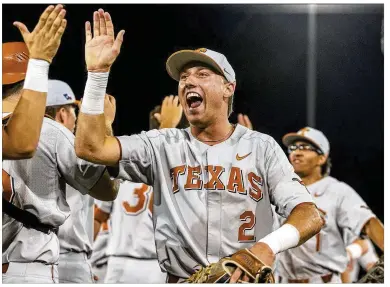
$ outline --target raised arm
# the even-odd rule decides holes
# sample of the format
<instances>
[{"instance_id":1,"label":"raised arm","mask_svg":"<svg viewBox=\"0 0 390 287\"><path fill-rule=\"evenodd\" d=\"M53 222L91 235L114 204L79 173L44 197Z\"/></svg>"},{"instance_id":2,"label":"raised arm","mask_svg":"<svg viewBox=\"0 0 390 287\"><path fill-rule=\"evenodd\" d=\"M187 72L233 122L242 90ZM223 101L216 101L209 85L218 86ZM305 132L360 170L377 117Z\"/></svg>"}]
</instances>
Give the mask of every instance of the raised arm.
<instances>
[{"instance_id":1,"label":"raised arm","mask_svg":"<svg viewBox=\"0 0 390 287\"><path fill-rule=\"evenodd\" d=\"M113 166L117 165L121 155L121 148L119 143L115 137L106 134L107 125L104 114L104 102L109 73L111 66L119 54L123 40L124 30L120 31L115 40L114 35L114 26L110 14L100 9L95 11L93 17L93 36L91 29L91 24L86 21L85 28L86 34L85 57L88 73L88 77L86 85L82 104L78 121L78 125L76 133L75 148L77 156L90 162Z\"/></svg>"},{"instance_id":2,"label":"raised arm","mask_svg":"<svg viewBox=\"0 0 390 287\"><path fill-rule=\"evenodd\" d=\"M67 23L64 19L66 12L61 5L54 6L50 4L42 14L37 25L31 33L22 22L15 22L14 24L20 31L27 46L30 56L23 89L19 100L8 123L2 128L3 159L14 159L31 158L34 154L38 143L45 110L48 85L48 74L49 66L57 52Z\"/></svg>"}]
</instances>

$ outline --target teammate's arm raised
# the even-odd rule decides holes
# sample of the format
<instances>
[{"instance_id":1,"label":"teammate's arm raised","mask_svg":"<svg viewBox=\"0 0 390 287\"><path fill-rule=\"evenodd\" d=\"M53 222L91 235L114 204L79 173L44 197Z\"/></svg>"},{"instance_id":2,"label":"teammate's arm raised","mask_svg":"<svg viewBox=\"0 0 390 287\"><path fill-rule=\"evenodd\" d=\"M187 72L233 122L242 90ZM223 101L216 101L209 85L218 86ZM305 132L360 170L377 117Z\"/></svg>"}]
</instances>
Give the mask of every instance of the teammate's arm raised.
<instances>
[{"instance_id":1,"label":"teammate's arm raised","mask_svg":"<svg viewBox=\"0 0 390 287\"><path fill-rule=\"evenodd\" d=\"M34 155L38 142L45 110L48 85L48 72L50 64L57 52L67 23L64 19L66 12L61 5L54 6L50 4L42 14L37 25L31 33L24 24L20 22L13 23L20 31L29 51L30 58L21 97L13 113L6 126L2 128L3 159L13 159L30 158Z\"/></svg>"},{"instance_id":2,"label":"teammate's arm raised","mask_svg":"<svg viewBox=\"0 0 390 287\"><path fill-rule=\"evenodd\" d=\"M114 35L114 28L110 14L100 9L97 13L95 10L93 17L93 36L91 29L91 24L86 22L85 27L86 33L85 58L88 71L88 76L78 122L78 126L76 134L75 148L77 156L91 162L112 166L116 165L120 159L121 155L121 147L118 141L115 137L106 135L106 123L104 113L104 101L110 68L113 63L119 54L123 40L124 30L120 31L115 40Z\"/></svg>"}]
</instances>

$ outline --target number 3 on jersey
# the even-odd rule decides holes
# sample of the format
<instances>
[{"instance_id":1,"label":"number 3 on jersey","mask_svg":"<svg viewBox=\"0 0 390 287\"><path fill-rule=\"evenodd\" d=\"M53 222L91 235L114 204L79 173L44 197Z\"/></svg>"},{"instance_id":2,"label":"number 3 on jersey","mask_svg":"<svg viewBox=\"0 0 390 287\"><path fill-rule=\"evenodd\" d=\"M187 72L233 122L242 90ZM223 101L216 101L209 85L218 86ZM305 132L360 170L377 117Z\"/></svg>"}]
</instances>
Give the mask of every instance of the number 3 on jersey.
<instances>
[{"instance_id":1,"label":"number 3 on jersey","mask_svg":"<svg viewBox=\"0 0 390 287\"><path fill-rule=\"evenodd\" d=\"M153 195L151 187L144 184L142 184L142 186L138 188L135 188L132 192L132 196L133 200L131 202L127 201L123 201L122 204L125 213L129 215L137 215L141 213L148 208L150 212L152 212L153 200Z\"/></svg>"}]
</instances>

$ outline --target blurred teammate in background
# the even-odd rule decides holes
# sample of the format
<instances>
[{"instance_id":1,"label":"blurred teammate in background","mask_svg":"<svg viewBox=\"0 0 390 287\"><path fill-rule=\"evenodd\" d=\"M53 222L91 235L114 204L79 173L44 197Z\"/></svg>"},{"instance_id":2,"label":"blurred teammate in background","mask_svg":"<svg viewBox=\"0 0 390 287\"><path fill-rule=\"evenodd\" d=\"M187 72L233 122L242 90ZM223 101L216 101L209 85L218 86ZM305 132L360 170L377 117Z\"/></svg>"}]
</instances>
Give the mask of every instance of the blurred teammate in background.
<instances>
[{"instance_id":1,"label":"blurred teammate in background","mask_svg":"<svg viewBox=\"0 0 390 287\"><path fill-rule=\"evenodd\" d=\"M96 222L106 222L110 217L110 232L106 254L109 256L106 275L104 283L130 283L134 284L147 283L165 283L166 278L166 274L162 272L158 263L154 238L152 215L153 205L153 188L142 183L135 183L128 181L123 181L120 186L117 199L111 205L107 202L101 203L95 217ZM182 113L182 108L178 101L178 97L168 96L164 100L161 106L156 106L150 113L150 120L149 125L150 129L154 129L175 127L184 128L189 125Z\"/></svg>"}]
</instances>

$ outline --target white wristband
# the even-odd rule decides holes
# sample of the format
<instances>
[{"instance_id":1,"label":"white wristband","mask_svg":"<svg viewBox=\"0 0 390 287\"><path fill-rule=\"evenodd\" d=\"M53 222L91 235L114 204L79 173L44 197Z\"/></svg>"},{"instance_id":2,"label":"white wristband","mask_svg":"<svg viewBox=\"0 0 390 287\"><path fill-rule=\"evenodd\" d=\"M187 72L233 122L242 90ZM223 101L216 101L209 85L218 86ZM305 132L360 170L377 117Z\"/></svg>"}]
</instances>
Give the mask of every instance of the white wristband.
<instances>
[{"instance_id":1,"label":"white wristband","mask_svg":"<svg viewBox=\"0 0 390 287\"><path fill-rule=\"evenodd\" d=\"M260 240L259 241L267 244L271 249L275 255L278 253L297 246L299 242L300 238L299 232L293 225L289 224L284 224L280 228L269 234Z\"/></svg>"},{"instance_id":2,"label":"white wristband","mask_svg":"<svg viewBox=\"0 0 390 287\"><path fill-rule=\"evenodd\" d=\"M353 257L351 258L353 259L357 259L361 257L362 255L362 249L360 245L356 243L352 243L354 244L351 244L346 248L349 252L349 256Z\"/></svg>"},{"instance_id":3,"label":"white wristband","mask_svg":"<svg viewBox=\"0 0 390 287\"><path fill-rule=\"evenodd\" d=\"M26 75L24 83L24 89L26 89L41 92L48 92L48 76L50 63L44 60L36 59L29 59Z\"/></svg>"},{"instance_id":4,"label":"white wristband","mask_svg":"<svg viewBox=\"0 0 390 287\"><path fill-rule=\"evenodd\" d=\"M108 81L109 72L101 73L88 72L88 77L85 88L84 95L82 102L81 111L86 114L91 114L95 115L104 113L104 100L106 92L106 89Z\"/></svg>"}]
</instances>

